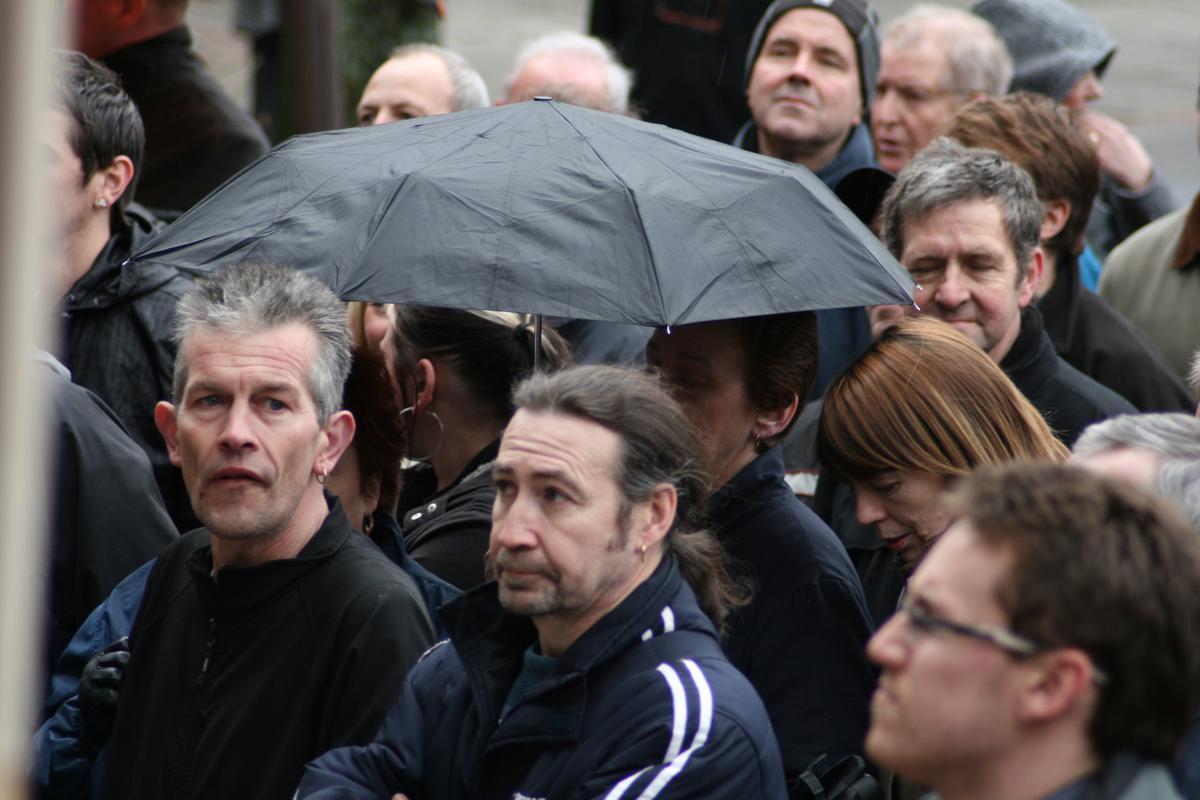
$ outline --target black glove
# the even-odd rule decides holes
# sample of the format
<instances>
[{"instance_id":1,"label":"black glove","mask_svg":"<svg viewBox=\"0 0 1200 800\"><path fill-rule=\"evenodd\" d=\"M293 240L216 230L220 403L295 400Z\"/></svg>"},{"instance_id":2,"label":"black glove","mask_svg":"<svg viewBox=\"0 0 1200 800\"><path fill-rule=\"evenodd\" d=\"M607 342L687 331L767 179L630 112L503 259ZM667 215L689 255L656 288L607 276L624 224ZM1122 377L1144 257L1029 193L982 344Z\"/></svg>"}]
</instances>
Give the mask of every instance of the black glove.
<instances>
[{"instance_id":1,"label":"black glove","mask_svg":"<svg viewBox=\"0 0 1200 800\"><path fill-rule=\"evenodd\" d=\"M114 724L121 683L130 657L129 637L122 637L92 657L85 666L81 676L79 688L79 702L85 737L97 749L105 747Z\"/></svg>"}]
</instances>

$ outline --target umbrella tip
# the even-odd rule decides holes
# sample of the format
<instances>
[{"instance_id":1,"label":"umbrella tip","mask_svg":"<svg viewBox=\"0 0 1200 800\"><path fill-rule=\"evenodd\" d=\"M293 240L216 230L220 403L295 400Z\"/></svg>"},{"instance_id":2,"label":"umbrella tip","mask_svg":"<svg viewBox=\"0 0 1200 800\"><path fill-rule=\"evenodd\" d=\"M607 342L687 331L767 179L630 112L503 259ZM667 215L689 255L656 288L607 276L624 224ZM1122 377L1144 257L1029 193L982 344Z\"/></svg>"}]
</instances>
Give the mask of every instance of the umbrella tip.
<instances>
[{"instance_id":1,"label":"umbrella tip","mask_svg":"<svg viewBox=\"0 0 1200 800\"><path fill-rule=\"evenodd\" d=\"M667 325L665 331L666 329L666 335L671 335L671 326Z\"/></svg>"}]
</instances>

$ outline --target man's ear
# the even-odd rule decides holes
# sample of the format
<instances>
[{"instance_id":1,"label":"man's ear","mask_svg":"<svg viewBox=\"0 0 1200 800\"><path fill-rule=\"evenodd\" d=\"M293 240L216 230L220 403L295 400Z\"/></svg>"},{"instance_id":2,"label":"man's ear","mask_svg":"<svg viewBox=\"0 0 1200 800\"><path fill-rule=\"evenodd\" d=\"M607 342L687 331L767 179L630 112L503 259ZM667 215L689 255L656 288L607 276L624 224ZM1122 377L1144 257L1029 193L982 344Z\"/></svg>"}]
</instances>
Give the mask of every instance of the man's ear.
<instances>
[{"instance_id":1,"label":"man's ear","mask_svg":"<svg viewBox=\"0 0 1200 800\"><path fill-rule=\"evenodd\" d=\"M1044 204L1044 210L1043 219L1040 230L1040 242L1046 242L1058 234L1068 222L1071 210L1070 203L1064 199L1050 200Z\"/></svg>"},{"instance_id":2,"label":"man's ear","mask_svg":"<svg viewBox=\"0 0 1200 800\"><path fill-rule=\"evenodd\" d=\"M1030 722L1043 722L1055 720L1069 714L1081 714L1084 710L1079 703L1088 702L1087 697L1096 681L1096 668L1087 654L1075 648L1065 648L1036 656L1029 661L1027 682L1021 687L1021 698L1019 710L1020 720Z\"/></svg>"},{"instance_id":3,"label":"man's ear","mask_svg":"<svg viewBox=\"0 0 1200 800\"><path fill-rule=\"evenodd\" d=\"M785 429L797 412L799 401L798 396L793 392L790 402L786 405L769 411L761 411L757 414L752 433L759 439L768 439L778 434Z\"/></svg>"},{"instance_id":4,"label":"man's ear","mask_svg":"<svg viewBox=\"0 0 1200 800\"><path fill-rule=\"evenodd\" d=\"M118 0L114 9L114 15L112 19L114 26L120 29L128 29L138 26L149 10L150 0Z\"/></svg>"},{"instance_id":5,"label":"man's ear","mask_svg":"<svg viewBox=\"0 0 1200 800\"><path fill-rule=\"evenodd\" d=\"M175 406L165 401L160 401L155 405L154 416L156 425L166 444L170 463L177 467L181 464L178 442L178 429Z\"/></svg>"},{"instance_id":6,"label":"man's ear","mask_svg":"<svg viewBox=\"0 0 1200 800\"><path fill-rule=\"evenodd\" d=\"M644 545L648 548L655 546L666 537L675 521L678 499L675 487L668 483L661 483L654 488L649 499L640 505L645 509L638 530L633 542L635 549Z\"/></svg>"},{"instance_id":7,"label":"man's ear","mask_svg":"<svg viewBox=\"0 0 1200 800\"><path fill-rule=\"evenodd\" d=\"M322 430L323 443L314 466L317 474L332 472L338 462L353 439L356 427L354 418L350 411L341 410L332 415Z\"/></svg>"},{"instance_id":8,"label":"man's ear","mask_svg":"<svg viewBox=\"0 0 1200 800\"><path fill-rule=\"evenodd\" d=\"M1022 309L1026 308L1036 296L1038 287L1042 280L1045 268L1044 254L1039 246L1033 250L1027 270L1018 287L1018 306Z\"/></svg>"},{"instance_id":9,"label":"man's ear","mask_svg":"<svg viewBox=\"0 0 1200 800\"><path fill-rule=\"evenodd\" d=\"M93 200L103 198L109 206L114 206L124 194L132 182L134 175L134 169L131 159L124 155L118 155L108 166L98 169L92 179L96 196Z\"/></svg>"}]
</instances>

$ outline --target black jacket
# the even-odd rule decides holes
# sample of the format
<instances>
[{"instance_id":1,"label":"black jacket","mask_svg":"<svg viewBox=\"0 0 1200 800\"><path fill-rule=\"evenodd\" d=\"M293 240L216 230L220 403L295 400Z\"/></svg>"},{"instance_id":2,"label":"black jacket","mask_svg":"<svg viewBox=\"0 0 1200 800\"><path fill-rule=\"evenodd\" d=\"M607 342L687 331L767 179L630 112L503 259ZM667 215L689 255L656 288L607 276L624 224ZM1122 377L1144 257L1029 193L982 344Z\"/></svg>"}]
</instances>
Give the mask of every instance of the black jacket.
<instances>
[{"instance_id":1,"label":"black jacket","mask_svg":"<svg viewBox=\"0 0 1200 800\"><path fill-rule=\"evenodd\" d=\"M201 528L188 534L161 556L151 575L132 630L132 656L125 675L108 752L103 797L115 800L190 798L283 800L293 794L305 762L335 746L369 742L398 694L406 671L432 642L430 622L414 582L362 534L352 529L335 498L327 496L331 509L322 526L297 557L245 568L225 567L213 578L209 531Z\"/></svg>"},{"instance_id":2,"label":"black jacket","mask_svg":"<svg viewBox=\"0 0 1200 800\"><path fill-rule=\"evenodd\" d=\"M234 102L192 51L189 29L181 27L121 49L102 59L118 75L126 92L137 106L145 126L146 146L136 188L135 200L153 209L183 212L268 150L269 144L260 126Z\"/></svg>"},{"instance_id":3,"label":"black jacket","mask_svg":"<svg viewBox=\"0 0 1200 800\"><path fill-rule=\"evenodd\" d=\"M96 606L131 572L155 557L179 537L161 501L146 454L134 443L112 411L92 393L71 383L68 375L47 356L43 357L48 366L45 400L54 411L54 468L49 516L52 538L50 543L49 620L45 643L47 676L68 641Z\"/></svg>"},{"instance_id":4,"label":"black jacket","mask_svg":"<svg viewBox=\"0 0 1200 800\"><path fill-rule=\"evenodd\" d=\"M832 532L784 483L781 449L774 448L758 456L715 494L710 503L710 515L715 531L733 562L732 570L752 580L755 592L751 604L734 612L727 623L726 651L730 659L748 678L763 699L779 741L786 770L800 771L822 753L839 756L860 752L868 724L869 703L876 677L866 658L865 647L872 630L860 582L844 550Z\"/></svg>"},{"instance_id":5,"label":"black jacket","mask_svg":"<svg viewBox=\"0 0 1200 800\"><path fill-rule=\"evenodd\" d=\"M160 400L170 400L176 348L172 339L176 305L192 284L191 279L174 268L159 264L126 264L129 257L162 225L144 209L132 205L126 214L131 226L111 237L88 272L73 285L58 305L62 324L59 358L70 371L73 381L98 395L118 416L131 436L147 453L166 507L180 531L197 526L179 469L170 464L163 440L154 422L154 405Z\"/></svg>"},{"instance_id":6,"label":"black jacket","mask_svg":"<svg viewBox=\"0 0 1200 800\"><path fill-rule=\"evenodd\" d=\"M999 365L1017 387L1041 412L1059 439L1070 446L1089 424L1110 417L1137 411L1131 403L1073 367L1055 353L1054 346L1044 329L1041 315L1036 308L1027 308L1022 312L1020 333Z\"/></svg>"},{"instance_id":7,"label":"black jacket","mask_svg":"<svg viewBox=\"0 0 1200 800\"><path fill-rule=\"evenodd\" d=\"M416 800L556 800L639 797L780 800L786 796L778 750L760 699L722 653L714 630L670 556L645 582L590 628L561 655L551 676L533 685L501 720L501 710L522 666L524 652L538 639L530 620L503 612L494 583L479 587L444 610L452 639L436 648L413 669L401 698L371 746L336 749L309 765L298 796L306 798L388 798L399 791Z\"/></svg>"},{"instance_id":8,"label":"black jacket","mask_svg":"<svg viewBox=\"0 0 1200 800\"><path fill-rule=\"evenodd\" d=\"M484 560L490 536L492 507L495 494L490 469L500 447L497 440L475 456L452 485L440 493L436 491L437 479L429 465L423 464L405 471L404 487L397 506L401 509L405 548L412 559L429 571L465 592L485 581Z\"/></svg>"},{"instance_id":9,"label":"black jacket","mask_svg":"<svg viewBox=\"0 0 1200 800\"><path fill-rule=\"evenodd\" d=\"M1146 334L1109 305L1103 298L1083 287L1075 263L1072 259L1059 272L1051 288L1038 304L1044 324L1056 352L1072 366L1118 394L1142 412L1194 411L1194 404L1187 389Z\"/></svg>"}]
</instances>

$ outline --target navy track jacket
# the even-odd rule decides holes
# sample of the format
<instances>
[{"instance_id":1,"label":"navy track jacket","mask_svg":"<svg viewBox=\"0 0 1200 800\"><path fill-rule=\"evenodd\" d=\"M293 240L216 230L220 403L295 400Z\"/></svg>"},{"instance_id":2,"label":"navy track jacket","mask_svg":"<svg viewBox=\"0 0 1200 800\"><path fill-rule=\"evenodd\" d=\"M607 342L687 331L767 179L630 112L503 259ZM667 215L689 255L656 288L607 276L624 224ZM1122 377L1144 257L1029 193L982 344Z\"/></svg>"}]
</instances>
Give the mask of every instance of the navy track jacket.
<instances>
[{"instance_id":1,"label":"navy track jacket","mask_svg":"<svg viewBox=\"0 0 1200 800\"><path fill-rule=\"evenodd\" d=\"M401 791L412 800L445 798L515 800L701 798L743 800L787 797L779 751L764 707L748 682L724 657L715 632L671 556L666 558L652 576L575 642L560 658L555 674L534 686L501 722L501 708L521 666L523 653L537 638L531 622L502 611L494 583L481 586L442 610L452 639L434 649L409 673L404 692L372 745L336 749L310 763L297 796L304 798L385 798Z\"/></svg>"}]
</instances>

